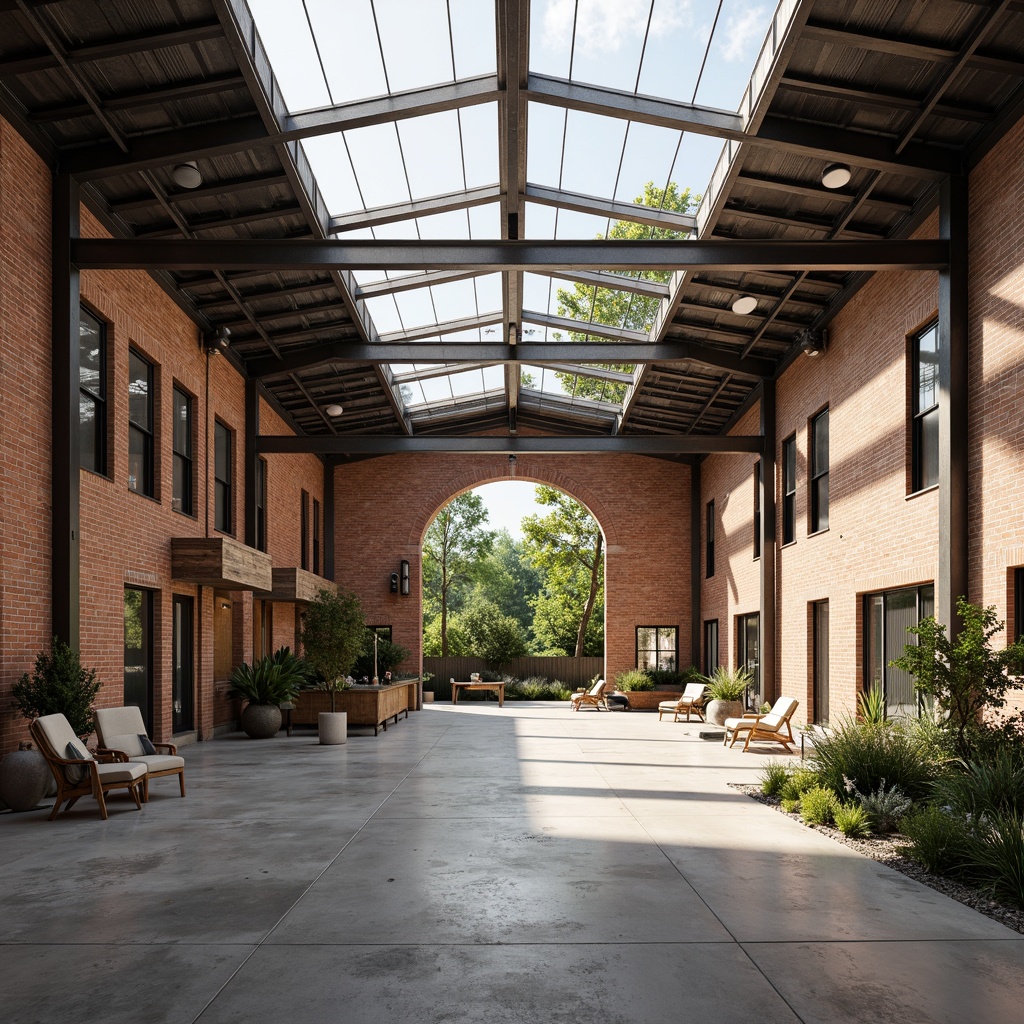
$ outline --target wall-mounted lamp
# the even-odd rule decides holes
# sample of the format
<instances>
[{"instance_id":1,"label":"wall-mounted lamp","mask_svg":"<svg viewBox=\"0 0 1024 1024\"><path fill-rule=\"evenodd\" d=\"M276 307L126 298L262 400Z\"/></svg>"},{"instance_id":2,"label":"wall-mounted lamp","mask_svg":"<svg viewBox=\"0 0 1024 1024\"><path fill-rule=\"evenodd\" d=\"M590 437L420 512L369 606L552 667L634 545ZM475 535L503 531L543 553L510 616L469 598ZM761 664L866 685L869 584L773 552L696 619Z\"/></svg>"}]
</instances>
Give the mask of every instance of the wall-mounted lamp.
<instances>
[{"instance_id":1,"label":"wall-mounted lamp","mask_svg":"<svg viewBox=\"0 0 1024 1024\"><path fill-rule=\"evenodd\" d=\"M216 355L223 350L227 350L230 344L231 330L226 327L219 327L211 332L207 332L203 337L204 347L207 352L212 355Z\"/></svg>"},{"instance_id":2,"label":"wall-mounted lamp","mask_svg":"<svg viewBox=\"0 0 1024 1024\"><path fill-rule=\"evenodd\" d=\"M402 596L409 596L410 592L410 562L403 559L400 563L400 592Z\"/></svg>"},{"instance_id":3,"label":"wall-mounted lamp","mask_svg":"<svg viewBox=\"0 0 1024 1024\"><path fill-rule=\"evenodd\" d=\"M181 188L194 189L203 184L203 177L195 161L187 161L175 165L171 171L172 180Z\"/></svg>"},{"instance_id":4,"label":"wall-mounted lamp","mask_svg":"<svg viewBox=\"0 0 1024 1024\"><path fill-rule=\"evenodd\" d=\"M396 572L391 572L389 579L389 587L391 593L398 593L399 587L399 574Z\"/></svg>"},{"instance_id":5,"label":"wall-mounted lamp","mask_svg":"<svg viewBox=\"0 0 1024 1024\"><path fill-rule=\"evenodd\" d=\"M815 357L825 350L827 335L825 329L811 329L809 328L802 331L798 337L798 344L804 354L811 357Z\"/></svg>"}]
</instances>

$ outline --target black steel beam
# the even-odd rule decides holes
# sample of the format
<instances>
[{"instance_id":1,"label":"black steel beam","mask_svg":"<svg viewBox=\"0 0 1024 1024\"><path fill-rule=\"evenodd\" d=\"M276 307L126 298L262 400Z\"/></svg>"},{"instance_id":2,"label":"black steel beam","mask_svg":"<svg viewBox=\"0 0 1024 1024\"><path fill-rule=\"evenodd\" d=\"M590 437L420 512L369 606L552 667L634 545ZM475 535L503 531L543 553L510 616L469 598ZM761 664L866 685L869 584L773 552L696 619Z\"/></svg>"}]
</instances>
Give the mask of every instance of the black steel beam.
<instances>
[{"instance_id":1,"label":"black steel beam","mask_svg":"<svg viewBox=\"0 0 1024 1024\"><path fill-rule=\"evenodd\" d=\"M690 543L691 547L690 574L691 607L690 612L690 649L691 665L702 671L704 667L701 658L701 651L703 631L701 554L701 514L702 510L701 467L699 462L691 466L690 483Z\"/></svg>"},{"instance_id":2,"label":"black steel beam","mask_svg":"<svg viewBox=\"0 0 1024 1024\"><path fill-rule=\"evenodd\" d=\"M690 361L721 368L751 378L771 377L777 368L774 360L752 356L742 356L735 352L695 343L666 341L658 344L545 342L521 343L515 346L495 342L489 343L465 342L375 345L356 342L337 342L306 347L292 354L286 352L281 359L270 356L249 359L246 364L249 375L261 379L280 376L332 363L376 364L431 363L501 363L517 361L534 365L558 363L639 364Z\"/></svg>"},{"instance_id":3,"label":"black steel beam","mask_svg":"<svg viewBox=\"0 0 1024 1024\"><path fill-rule=\"evenodd\" d=\"M77 183L67 175L58 175L53 182L52 340L51 478L51 635L59 637L77 651L80 638L80 425L79 401L80 275L70 257L70 244L80 230L80 193Z\"/></svg>"},{"instance_id":4,"label":"black steel beam","mask_svg":"<svg viewBox=\"0 0 1024 1024\"><path fill-rule=\"evenodd\" d=\"M600 271L584 271L570 266L556 272L548 271L535 271L540 275L611 290L630 292L651 298L666 299L670 298L670 291L667 284L657 281Z\"/></svg>"},{"instance_id":5,"label":"black steel beam","mask_svg":"<svg viewBox=\"0 0 1024 1024\"><path fill-rule=\"evenodd\" d=\"M823 270L828 271L941 270L949 261L949 243L942 239L779 241L768 240L532 241L508 240L393 241L263 240L147 240L93 238L72 240L72 259L80 269L184 270L331 270L342 269L407 270L461 269L492 270L555 270L567 264L584 269L786 271Z\"/></svg>"},{"instance_id":6,"label":"black steel beam","mask_svg":"<svg viewBox=\"0 0 1024 1024\"><path fill-rule=\"evenodd\" d=\"M436 271L404 276L393 279L382 279L357 286L355 298L362 299L395 294L427 287L470 279L482 275L486 271L464 270L462 271Z\"/></svg>"},{"instance_id":7,"label":"black steel beam","mask_svg":"<svg viewBox=\"0 0 1024 1024\"><path fill-rule=\"evenodd\" d=\"M943 183L940 189L940 233L950 241L950 266L939 274L939 516L938 529L939 545L938 576L936 582L936 619L946 626L950 638L958 633L962 624L956 612L956 599L961 596L969 596L968 499L968 225L968 188L966 176L958 176Z\"/></svg>"},{"instance_id":8,"label":"black steel beam","mask_svg":"<svg viewBox=\"0 0 1024 1024\"><path fill-rule=\"evenodd\" d=\"M653 226L675 231L692 232L696 230L696 215L680 213L676 211L618 200L612 200L535 184L526 183L524 200L551 207L560 208Z\"/></svg>"},{"instance_id":9,"label":"black steel beam","mask_svg":"<svg viewBox=\"0 0 1024 1024\"><path fill-rule=\"evenodd\" d=\"M501 191L498 185L489 185L441 195L332 216L329 221L328 232L333 234L449 212L475 207L498 201L501 197Z\"/></svg>"},{"instance_id":10,"label":"black steel beam","mask_svg":"<svg viewBox=\"0 0 1024 1024\"><path fill-rule=\"evenodd\" d=\"M578 334L587 334L591 336L635 343L646 343L650 341L650 333L646 331L638 331L595 322L582 321L567 317L559 316L539 311L523 310L523 322L535 324L555 330Z\"/></svg>"},{"instance_id":11,"label":"black steel beam","mask_svg":"<svg viewBox=\"0 0 1024 1024\"><path fill-rule=\"evenodd\" d=\"M383 455L399 453L445 452L449 453L562 454L633 454L659 456L669 454L735 453L760 453L762 446L761 436L649 436L643 435L532 437L508 437L496 436L474 437L382 435L346 435L334 436L264 435L256 439L256 450L261 453L310 453L324 455Z\"/></svg>"}]
</instances>

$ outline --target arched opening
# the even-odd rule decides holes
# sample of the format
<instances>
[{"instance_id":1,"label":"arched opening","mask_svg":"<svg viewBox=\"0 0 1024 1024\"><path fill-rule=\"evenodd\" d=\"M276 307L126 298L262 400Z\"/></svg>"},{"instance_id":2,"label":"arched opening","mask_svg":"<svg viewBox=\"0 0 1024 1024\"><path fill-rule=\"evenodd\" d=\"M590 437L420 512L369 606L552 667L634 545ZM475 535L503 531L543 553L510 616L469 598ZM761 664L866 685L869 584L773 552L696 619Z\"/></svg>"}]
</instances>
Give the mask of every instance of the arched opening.
<instances>
[{"instance_id":1,"label":"arched opening","mask_svg":"<svg viewBox=\"0 0 1024 1024\"><path fill-rule=\"evenodd\" d=\"M447 697L444 680L468 678L471 673L529 681L530 692L543 695L545 683L553 694L563 694L604 671L606 538L599 520L584 502L562 488L536 480L518 478L485 482L456 492L440 505L424 529L421 552L424 671L435 676L435 686Z\"/></svg>"}]
</instances>

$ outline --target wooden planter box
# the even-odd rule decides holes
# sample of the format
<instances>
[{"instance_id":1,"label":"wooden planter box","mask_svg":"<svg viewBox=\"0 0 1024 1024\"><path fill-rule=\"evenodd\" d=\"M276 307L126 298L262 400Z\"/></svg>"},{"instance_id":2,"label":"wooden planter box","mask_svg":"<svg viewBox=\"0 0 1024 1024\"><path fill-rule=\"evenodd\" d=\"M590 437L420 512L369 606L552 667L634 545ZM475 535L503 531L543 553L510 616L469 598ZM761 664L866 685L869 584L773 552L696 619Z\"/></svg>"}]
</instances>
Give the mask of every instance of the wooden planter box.
<instances>
[{"instance_id":1,"label":"wooden planter box","mask_svg":"<svg viewBox=\"0 0 1024 1024\"><path fill-rule=\"evenodd\" d=\"M354 688L335 694L335 710L348 713L348 726L372 726L376 736L380 727L387 729L388 720L393 719L397 723L400 715L405 714L414 706L416 681L397 683L387 686L362 689ZM317 725L319 712L331 710L331 695L323 691L302 691L297 698L292 715L293 725Z\"/></svg>"},{"instance_id":2,"label":"wooden planter box","mask_svg":"<svg viewBox=\"0 0 1024 1024\"><path fill-rule=\"evenodd\" d=\"M652 691L630 691L625 693L632 710L657 710L659 703L665 701L678 701L682 690L654 690Z\"/></svg>"}]
</instances>

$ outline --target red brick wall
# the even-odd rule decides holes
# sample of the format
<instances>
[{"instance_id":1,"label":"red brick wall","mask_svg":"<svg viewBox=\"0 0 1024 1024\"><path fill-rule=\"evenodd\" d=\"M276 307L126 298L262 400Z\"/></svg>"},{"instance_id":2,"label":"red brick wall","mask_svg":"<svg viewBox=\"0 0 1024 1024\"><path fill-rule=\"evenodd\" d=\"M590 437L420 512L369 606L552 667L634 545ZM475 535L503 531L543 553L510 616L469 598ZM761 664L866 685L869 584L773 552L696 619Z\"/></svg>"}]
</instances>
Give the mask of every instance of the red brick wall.
<instances>
[{"instance_id":1,"label":"red brick wall","mask_svg":"<svg viewBox=\"0 0 1024 1024\"><path fill-rule=\"evenodd\" d=\"M679 625L681 665L689 665L690 582L689 471L686 466L635 456L519 456L516 479L556 486L587 506L600 523L606 542L606 671L609 677L635 665L635 628L639 625ZM421 662L421 546L424 533L441 507L458 494L483 484L509 478L506 456L436 455L396 455L338 468L336 472L335 566L338 583L360 595L367 622L393 625L393 638L413 652L407 666L418 668ZM410 562L410 597L389 593L389 578L404 558Z\"/></svg>"}]
</instances>

